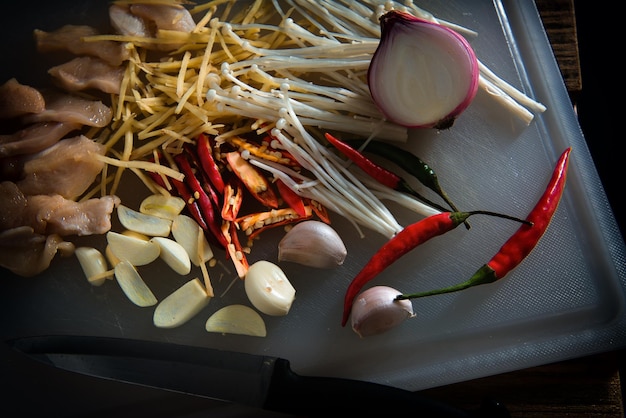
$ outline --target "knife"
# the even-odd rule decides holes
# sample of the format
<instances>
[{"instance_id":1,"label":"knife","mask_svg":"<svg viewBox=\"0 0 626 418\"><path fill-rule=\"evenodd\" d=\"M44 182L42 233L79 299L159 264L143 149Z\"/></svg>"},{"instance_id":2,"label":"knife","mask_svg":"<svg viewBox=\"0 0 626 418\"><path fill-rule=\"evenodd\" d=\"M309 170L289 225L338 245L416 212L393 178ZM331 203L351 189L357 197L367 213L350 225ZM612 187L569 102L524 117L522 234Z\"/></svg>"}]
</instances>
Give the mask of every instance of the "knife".
<instances>
[{"instance_id":1,"label":"knife","mask_svg":"<svg viewBox=\"0 0 626 418\"><path fill-rule=\"evenodd\" d=\"M403 412L420 413L427 417L509 417L508 410L498 402L484 402L477 411L466 411L423 396L418 393L376 383L349 379L298 375L291 370L289 361L281 358L192 346L150 341L108 337L54 335L22 338L6 341L13 349L48 365L86 375L216 399L270 411L306 416L326 415L333 412L346 412L374 414L389 414Z\"/></svg>"}]
</instances>

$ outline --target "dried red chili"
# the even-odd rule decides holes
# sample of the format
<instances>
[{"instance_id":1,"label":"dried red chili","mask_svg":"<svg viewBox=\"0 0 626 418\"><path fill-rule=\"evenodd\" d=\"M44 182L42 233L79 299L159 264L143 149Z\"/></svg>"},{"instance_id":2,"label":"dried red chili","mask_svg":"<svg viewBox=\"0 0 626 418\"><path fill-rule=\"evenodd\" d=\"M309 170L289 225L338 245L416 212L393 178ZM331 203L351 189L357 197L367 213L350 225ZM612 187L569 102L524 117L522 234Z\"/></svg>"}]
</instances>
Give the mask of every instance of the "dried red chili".
<instances>
[{"instance_id":1,"label":"dried red chili","mask_svg":"<svg viewBox=\"0 0 626 418\"><path fill-rule=\"evenodd\" d=\"M191 166L185 155L181 153L174 156L174 160L178 165L180 170L185 176L185 184L187 184L191 190L195 199L198 203L203 216L206 222L208 229L223 248L227 248L228 243L221 230L221 219L218 218L215 213L216 211L208 195L195 175Z\"/></svg>"},{"instance_id":2,"label":"dried red chili","mask_svg":"<svg viewBox=\"0 0 626 418\"><path fill-rule=\"evenodd\" d=\"M346 324L352 308L353 301L364 285L405 254L430 239L450 231L466 221L469 216L476 214L483 214L510 219L521 222L525 221L502 214L484 211L473 211L471 212L445 212L433 215L407 226L384 244L371 258L351 282L345 294L342 327Z\"/></svg>"},{"instance_id":3,"label":"dried red chili","mask_svg":"<svg viewBox=\"0 0 626 418\"><path fill-rule=\"evenodd\" d=\"M204 134L200 134L196 141L196 149L199 162L204 172L213 186L221 196L224 192L224 187L225 185L218 166L213 156L211 143L208 136Z\"/></svg>"},{"instance_id":4,"label":"dried red chili","mask_svg":"<svg viewBox=\"0 0 626 418\"><path fill-rule=\"evenodd\" d=\"M466 281L453 286L419 293L399 295L396 299L411 299L438 294L449 293L475 286L494 282L504 277L524 260L536 246L539 241L544 234L557 208L562 196L566 181L571 147L569 147L561 155L557 162L550 180L544 192L526 219L532 222L532 226L522 225L502 246L489 262L481 267Z\"/></svg>"},{"instance_id":5,"label":"dried red chili","mask_svg":"<svg viewBox=\"0 0 626 418\"><path fill-rule=\"evenodd\" d=\"M174 190L170 190L173 194L178 196L183 199L190 214L203 230L208 230L208 227L196 200L192 195L191 192L185 183L173 178L169 178L169 182L174 186ZM160 174L155 172L149 172L152 179L158 185L167 190L168 188Z\"/></svg>"}]
</instances>

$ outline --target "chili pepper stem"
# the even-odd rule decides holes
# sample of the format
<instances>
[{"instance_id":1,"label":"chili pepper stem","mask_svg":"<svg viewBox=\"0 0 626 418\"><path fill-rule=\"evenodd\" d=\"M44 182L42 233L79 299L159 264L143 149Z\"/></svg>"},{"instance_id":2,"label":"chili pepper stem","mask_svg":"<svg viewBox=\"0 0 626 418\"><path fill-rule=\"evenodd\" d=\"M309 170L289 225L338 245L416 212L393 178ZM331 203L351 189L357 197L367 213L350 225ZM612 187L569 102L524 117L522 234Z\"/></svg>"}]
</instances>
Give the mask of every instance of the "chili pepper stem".
<instances>
[{"instance_id":1,"label":"chili pepper stem","mask_svg":"<svg viewBox=\"0 0 626 418\"><path fill-rule=\"evenodd\" d=\"M433 290L410 294L405 294L399 295L394 299L396 300L415 299L430 296L456 292L472 287L495 282L497 278L494 271L488 265L483 265L471 278L464 282L451 286Z\"/></svg>"},{"instance_id":2,"label":"chili pepper stem","mask_svg":"<svg viewBox=\"0 0 626 418\"><path fill-rule=\"evenodd\" d=\"M483 265L479 270L466 281L449 287L411 294L405 294L397 296L394 300L412 299L455 292L479 285L491 283L496 281L497 277L493 269L487 265ZM465 219L471 215L478 214L493 216L516 221L528 226L533 226L532 222L504 214L495 212L478 210L479 211L463 212L457 212L459 215L459 219Z\"/></svg>"},{"instance_id":3,"label":"chili pepper stem","mask_svg":"<svg viewBox=\"0 0 626 418\"><path fill-rule=\"evenodd\" d=\"M480 210L465 212L471 215L479 214L497 217L514 221L524 224L528 226L533 226L533 222L527 220L501 213L497 212L488 211ZM459 212L462 213L464 212Z\"/></svg>"}]
</instances>

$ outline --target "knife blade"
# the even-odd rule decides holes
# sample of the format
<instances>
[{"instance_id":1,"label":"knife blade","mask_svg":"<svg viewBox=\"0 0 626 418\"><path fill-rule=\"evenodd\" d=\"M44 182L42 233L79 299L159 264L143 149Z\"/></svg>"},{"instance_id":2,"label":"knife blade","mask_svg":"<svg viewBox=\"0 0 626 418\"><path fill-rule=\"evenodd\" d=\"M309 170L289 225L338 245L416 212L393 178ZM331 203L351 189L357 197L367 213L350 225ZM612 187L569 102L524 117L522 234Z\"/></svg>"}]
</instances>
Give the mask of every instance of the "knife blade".
<instances>
[{"instance_id":1,"label":"knife blade","mask_svg":"<svg viewBox=\"0 0 626 418\"><path fill-rule=\"evenodd\" d=\"M348 379L299 375L291 370L289 361L281 358L200 347L134 339L86 336L52 335L21 338L7 341L12 348L36 360L58 368L97 377L216 399L276 412L306 416L313 416L340 411L376 413L420 412L429 417L467 417L486 416L484 408L493 409L490 403L473 412L460 409L407 390L370 382ZM496 408L506 414L488 416L509 416L501 404Z\"/></svg>"}]
</instances>

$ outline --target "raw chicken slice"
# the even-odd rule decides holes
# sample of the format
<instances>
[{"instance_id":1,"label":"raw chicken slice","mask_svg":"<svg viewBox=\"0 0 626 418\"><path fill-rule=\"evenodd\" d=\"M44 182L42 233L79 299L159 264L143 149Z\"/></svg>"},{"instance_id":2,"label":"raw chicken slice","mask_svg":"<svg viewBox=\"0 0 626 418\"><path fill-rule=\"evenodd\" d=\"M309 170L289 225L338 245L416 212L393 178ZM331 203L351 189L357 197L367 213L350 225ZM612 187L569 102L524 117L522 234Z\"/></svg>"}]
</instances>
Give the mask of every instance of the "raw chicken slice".
<instances>
[{"instance_id":1,"label":"raw chicken slice","mask_svg":"<svg viewBox=\"0 0 626 418\"><path fill-rule=\"evenodd\" d=\"M44 92L44 96L46 101L46 109L38 114L23 117L25 123L31 123L48 121L63 122L71 122L89 126L100 127L104 127L108 125L112 118L112 113L111 109L100 101L92 100L88 100L78 96L70 94Z\"/></svg>"},{"instance_id":2,"label":"raw chicken slice","mask_svg":"<svg viewBox=\"0 0 626 418\"><path fill-rule=\"evenodd\" d=\"M182 6L178 5L150 4L131 4L130 9L132 14L154 24L156 30L169 30L185 32L189 33L195 29L196 24L188 10Z\"/></svg>"},{"instance_id":3,"label":"raw chicken slice","mask_svg":"<svg viewBox=\"0 0 626 418\"><path fill-rule=\"evenodd\" d=\"M23 178L16 183L22 192L28 196L43 194L59 194L68 199L75 199L84 193L87 188L91 185L104 167L104 162L96 156L105 154L105 147L82 135L71 138L63 139L51 147L32 156L23 165Z\"/></svg>"},{"instance_id":4,"label":"raw chicken slice","mask_svg":"<svg viewBox=\"0 0 626 418\"><path fill-rule=\"evenodd\" d=\"M55 144L69 133L80 128L80 124L68 122L41 122L29 126L11 135L0 135L0 158L39 152Z\"/></svg>"},{"instance_id":5,"label":"raw chicken slice","mask_svg":"<svg viewBox=\"0 0 626 418\"><path fill-rule=\"evenodd\" d=\"M120 204L120 199L116 196L106 196L99 198L94 198L80 202L66 199L59 195L37 195L27 197L27 205L24 217L26 225L32 226L35 232L46 235L55 234L65 237L70 235L83 236L107 233L111 228L111 212Z\"/></svg>"},{"instance_id":6,"label":"raw chicken slice","mask_svg":"<svg viewBox=\"0 0 626 418\"><path fill-rule=\"evenodd\" d=\"M106 93L115 94L119 94L120 90L120 86L124 75L124 68L119 66L113 66L98 58L90 57L78 57L66 63L57 66L51 67L48 71L56 80L61 87L70 92L91 89L96 89Z\"/></svg>"},{"instance_id":7,"label":"raw chicken slice","mask_svg":"<svg viewBox=\"0 0 626 418\"><path fill-rule=\"evenodd\" d=\"M180 5L152 4L130 4L130 11L133 15L142 19L147 29L152 37L159 38L159 30L165 30L176 31L188 33L192 32L195 28L196 24L188 10ZM178 43L161 43L153 45L144 45L148 48L164 51L174 50L179 48L184 45Z\"/></svg>"},{"instance_id":8,"label":"raw chicken slice","mask_svg":"<svg viewBox=\"0 0 626 418\"><path fill-rule=\"evenodd\" d=\"M148 37L152 36L141 18L133 15L128 6L114 4L109 7L109 17L112 26L116 32L123 35L143 37Z\"/></svg>"},{"instance_id":9,"label":"raw chicken slice","mask_svg":"<svg viewBox=\"0 0 626 418\"><path fill-rule=\"evenodd\" d=\"M14 77L0 86L0 119L7 119L21 116L29 114L42 112L45 108L45 101L41 93L35 88L21 84Z\"/></svg>"},{"instance_id":10,"label":"raw chicken slice","mask_svg":"<svg viewBox=\"0 0 626 418\"><path fill-rule=\"evenodd\" d=\"M2 231L25 225L23 219L27 204L27 199L15 183L8 181L4 181L0 183L0 231Z\"/></svg>"},{"instance_id":11,"label":"raw chicken slice","mask_svg":"<svg viewBox=\"0 0 626 418\"><path fill-rule=\"evenodd\" d=\"M61 256L69 256L73 254L75 249L74 244L65 241L58 235L43 236L35 233L29 228L16 228L18 229L6 231L0 234L0 266L5 268L22 277L32 277L45 271L49 266L55 255L59 252ZM15 245L16 242L26 242L28 245ZM4 246L3 242L11 242L13 245Z\"/></svg>"},{"instance_id":12,"label":"raw chicken slice","mask_svg":"<svg viewBox=\"0 0 626 418\"><path fill-rule=\"evenodd\" d=\"M113 41L92 41L86 42L82 38L98 35L98 31L94 28L86 25L66 25L54 31L51 32L35 29L34 34L39 52L47 52L63 50L68 51L76 55L88 55L98 57L104 60L114 66L119 66L123 62L129 58L129 53L123 44Z\"/></svg>"}]
</instances>

